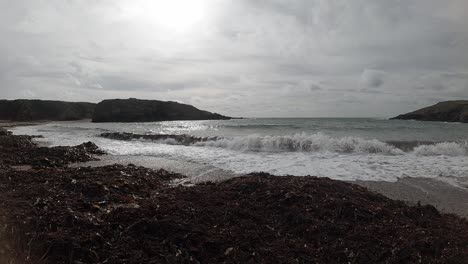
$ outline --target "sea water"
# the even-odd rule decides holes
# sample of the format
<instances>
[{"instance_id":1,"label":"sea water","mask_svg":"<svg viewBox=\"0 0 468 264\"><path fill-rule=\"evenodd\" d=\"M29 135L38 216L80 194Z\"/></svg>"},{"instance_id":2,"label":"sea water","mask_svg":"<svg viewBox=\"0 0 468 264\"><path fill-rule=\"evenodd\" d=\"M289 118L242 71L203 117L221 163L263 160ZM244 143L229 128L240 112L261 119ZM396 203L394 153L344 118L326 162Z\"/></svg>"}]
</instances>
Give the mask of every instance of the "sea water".
<instances>
[{"instance_id":1,"label":"sea water","mask_svg":"<svg viewBox=\"0 0 468 264\"><path fill-rule=\"evenodd\" d=\"M248 119L201 121L177 121L142 123L92 123L88 121L54 122L39 125L18 127L11 129L16 134L42 135L41 140L53 146L60 145L76 145L90 140L114 157L125 157L125 160L144 160L155 167L171 164L170 169L177 170L183 167L179 172L184 172L194 178L203 174L203 180L215 180L223 178L222 171L228 174L237 175L260 171L278 175L309 175L344 180L396 181L404 177L421 177L439 179L459 186L465 182L468 175L468 124L435 122L427 122L365 118L254 118ZM156 141L142 140L121 141L98 137L103 132L126 132L138 134L186 134L199 137L217 137L210 140L182 146L173 140ZM190 168L197 173L187 173ZM205 171L216 171L207 175Z\"/></svg>"}]
</instances>

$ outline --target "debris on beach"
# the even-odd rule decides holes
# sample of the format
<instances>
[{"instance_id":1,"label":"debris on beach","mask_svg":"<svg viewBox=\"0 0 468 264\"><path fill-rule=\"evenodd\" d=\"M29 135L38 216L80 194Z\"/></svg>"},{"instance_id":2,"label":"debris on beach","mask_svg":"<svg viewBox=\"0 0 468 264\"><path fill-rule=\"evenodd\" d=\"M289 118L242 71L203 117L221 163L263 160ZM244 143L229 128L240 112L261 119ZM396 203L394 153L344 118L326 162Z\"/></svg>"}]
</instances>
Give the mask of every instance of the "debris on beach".
<instances>
[{"instance_id":1,"label":"debris on beach","mask_svg":"<svg viewBox=\"0 0 468 264\"><path fill-rule=\"evenodd\" d=\"M95 156L106 154L93 143L89 142L74 146L40 147L33 141L33 136L16 135L12 136L10 132L0 128L0 163L11 165L31 165L35 167L60 167L72 163L96 160Z\"/></svg>"},{"instance_id":2,"label":"debris on beach","mask_svg":"<svg viewBox=\"0 0 468 264\"><path fill-rule=\"evenodd\" d=\"M13 155L9 163L0 162L0 240L0 260L13 259L13 263L271 263L465 263L468 259L468 220L453 215L440 213L430 205L409 206L403 202L392 200L354 184L318 177L275 176L264 173L251 174L217 183L208 182L189 187L174 185L172 181L185 176L162 170L153 170L133 165L119 165L72 168L64 166L48 166L34 167L28 170L16 170L9 164L26 164L28 161ZM58 148L51 148L48 153L57 164L66 164L71 160ZM24 143L16 150L10 146L10 151L35 153L37 146ZM4 142L10 142L0 139L0 146Z\"/></svg>"}]
</instances>

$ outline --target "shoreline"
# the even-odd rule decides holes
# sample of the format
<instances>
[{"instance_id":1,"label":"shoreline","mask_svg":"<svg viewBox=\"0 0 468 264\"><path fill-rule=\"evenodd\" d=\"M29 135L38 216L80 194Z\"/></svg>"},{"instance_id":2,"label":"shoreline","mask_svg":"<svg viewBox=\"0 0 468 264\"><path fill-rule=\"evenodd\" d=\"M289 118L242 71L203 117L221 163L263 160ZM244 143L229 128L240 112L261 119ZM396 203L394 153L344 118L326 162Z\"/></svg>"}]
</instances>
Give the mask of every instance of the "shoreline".
<instances>
[{"instance_id":1,"label":"shoreline","mask_svg":"<svg viewBox=\"0 0 468 264\"><path fill-rule=\"evenodd\" d=\"M400 179L396 182L378 181L344 181L349 183L359 185L369 189L369 190L383 195L391 199L404 201L411 205L419 203L433 206L442 212L447 213L452 213L468 219L468 175L466 178L466 188L454 186L446 182L430 178L417 178L407 177ZM152 169L164 169L188 176L177 184L196 184L208 181L213 181L217 182L231 179L242 175L217 168L207 168L196 163L177 161L167 159L142 156L117 156L108 154L100 157L99 160L90 161L82 163L73 163L69 165L72 167L89 166L96 167L118 164L125 166L130 163ZM0 127L9 128L17 126L25 126L43 124L51 121L23 122L0 121ZM49 144L39 141L32 140L41 147L48 147ZM396 146L401 142L398 141L392 141L387 143ZM425 141L418 142L413 142L415 146Z\"/></svg>"},{"instance_id":2,"label":"shoreline","mask_svg":"<svg viewBox=\"0 0 468 264\"><path fill-rule=\"evenodd\" d=\"M10 128L20 126L31 126L35 125L44 124L49 122L51 121L42 121L24 122L19 122L4 120L0 120L0 128Z\"/></svg>"},{"instance_id":3,"label":"shoreline","mask_svg":"<svg viewBox=\"0 0 468 264\"><path fill-rule=\"evenodd\" d=\"M372 191L379 193L391 199L401 200L413 205L419 203L426 205L432 205L440 211L446 213L452 213L468 219L468 189L461 187L457 187L445 182L439 180L427 178L412 178L408 177L400 179L396 182L372 181L360 181L350 182L367 188Z\"/></svg>"},{"instance_id":4,"label":"shoreline","mask_svg":"<svg viewBox=\"0 0 468 264\"><path fill-rule=\"evenodd\" d=\"M391 199L404 201L410 205L414 205L418 203L425 205L431 205L444 213L452 213L468 219L468 188L460 187L455 186L437 179L425 178L415 178L407 177L398 180L397 182L377 181L343 181L352 184L356 184L364 187L372 191L383 195ZM89 166L94 167L98 167L116 164L124 165L133 164L147 168L154 169L163 169L185 175L188 177L178 181L178 184L197 184L209 181L219 182L242 176L242 175L216 168L208 169L204 166L195 163L170 160L166 159L142 156L125 156L105 155L100 157L99 160L73 164L69 165L72 167Z\"/></svg>"},{"instance_id":5,"label":"shoreline","mask_svg":"<svg viewBox=\"0 0 468 264\"><path fill-rule=\"evenodd\" d=\"M452 214L442 214L432 205L410 205L404 202L391 199L353 183L310 176L275 176L264 173L249 174L218 182L208 182L187 186L171 184L175 180L185 179L184 175L162 169L156 170L134 165L104 164L95 158L104 154L91 142L71 147L42 147L34 144L31 136L16 136L0 128L0 227L0 261L8 263L148 263L256 263L311 263L415 263L464 263L468 258L468 220ZM95 162L98 167L82 166L87 162Z\"/></svg>"}]
</instances>

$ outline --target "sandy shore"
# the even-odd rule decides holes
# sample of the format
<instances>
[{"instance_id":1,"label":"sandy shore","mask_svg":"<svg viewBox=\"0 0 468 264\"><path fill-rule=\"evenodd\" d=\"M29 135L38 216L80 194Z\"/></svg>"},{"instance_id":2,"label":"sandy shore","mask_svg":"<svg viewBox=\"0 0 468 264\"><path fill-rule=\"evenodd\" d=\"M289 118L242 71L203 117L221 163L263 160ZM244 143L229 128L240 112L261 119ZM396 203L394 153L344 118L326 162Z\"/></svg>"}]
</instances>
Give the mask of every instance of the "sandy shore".
<instances>
[{"instance_id":1,"label":"sandy shore","mask_svg":"<svg viewBox=\"0 0 468 264\"><path fill-rule=\"evenodd\" d=\"M217 181L217 182L230 179L236 177L242 176L231 171L223 170L218 168L192 162L168 159L159 157L145 156L112 155L99 156L99 160L86 162L82 163L70 164L71 167L89 166L93 167L108 166L106 165L118 164L125 165L132 164L152 169L162 169L185 175L188 178L181 179L178 183L189 184L194 184L212 181Z\"/></svg>"},{"instance_id":2,"label":"sandy shore","mask_svg":"<svg viewBox=\"0 0 468 264\"><path fill-rule=\"evenodd\" d=\"M441 214L432 206L410 206L403 202L387 198L358 185L326 178L270 175L264 172L235 177L215 168L211 170L193 163L180 164L176 161L138 157L126 158L104 154L91 142L73 146L42 147L35 145L31 136L16 136L0 128L0 242L0 261L8 263L219 263L465 263L468 258L468 221L453 214ZM132 165L103 165L107 163L137 163L151 167L164 167L192 171L192 175L183 175L160 169L156 170ZM193 184L189 187L173 183L184 178L192 183L209 179L228 179L214 183ZM409 185L429 194L440 186L428 187L415 184ZM402 199L415 190L400 187L395 189ZM74 164L89 165L93 159L96 166L68 166ZM447 189L443 194L454 193L452 189ZM94 161L97 154L102 161ZM461 200L454 196L452 201Z\"/></svg>"},{"instance_id":3,"label":"sandy shore","mask_svg":"<svg viewBox=\"0 0 468 264\"><path fill-rule=\"evenodd\" d=\"M447 213L453 213L468 218L468 188L457 187L447 183L437 180L425 178L403 178L396 182L366 181L351 182L365 187L373 191L384 195L392 199L401 200L406 201L413 204L419 202L422 204L429 204L434 206L441 211Z\"/></svg>"},{"instance_id":4,"label":"sandy shore","mask_svg":"<svg viewBox=\"0 0 468 264\"><path fill-rule=\"evenodd\" d=\"M391 199L400 200L413 204L419 203L433 205L442 212L447 213L451 213L468 218L468 188L460 187L441 181L435 179L423 178L403 178L396 182L370 181L351 181L348 183L353 183L365 187L374 192L382 194ZM199 164L152 157L138 156L121 156L105 155L100 157L98 161L93 161L82 163L72 164L71 167L88 166L96 167L110 165L115 163L124 165L133 164L149 168L156 169L161 168L185 175L189 178L181 180L182 183L198 183L215 180L220 181L240 176L230 171L223 170L216 168L207 169L206 167Z\"/></svg>"},{"instance_id":5,"label":"sandy shore","mask_svg":"<svg viewBox=\"0 0 468 264\"><path fill-rule=\"evenodd\" d=\"M354 183L367 188L374 192L382 194L389 198L404 201L413 204L419 203L432 205L442 212L456 214L463 217L468 218L468 177L466 177L467 186L463 187L455 186L449 183L434 179L422 178L405 178L401 179L396 182L370 181L350 181L350 183ZM133 156L121 156L105 155L99 157L99 161L93 161L82 163L71 164L72 167L87 166L97 167L115 164L123 164L121 165L134 164L153 169L163 169L185 175L189 178L181 180L182 183L194 184L214 180L221 181L240 176L230 171L224 170L217 168L208 168L199 164L188 162L176 161L168 159L141 156L137 157ZM47 121L35 122L13 122L0 120L0 127L10 128L8 127L36 125ZM46 146L47 144L41 143L40 146Z\"/></svg>"}]
</instances>

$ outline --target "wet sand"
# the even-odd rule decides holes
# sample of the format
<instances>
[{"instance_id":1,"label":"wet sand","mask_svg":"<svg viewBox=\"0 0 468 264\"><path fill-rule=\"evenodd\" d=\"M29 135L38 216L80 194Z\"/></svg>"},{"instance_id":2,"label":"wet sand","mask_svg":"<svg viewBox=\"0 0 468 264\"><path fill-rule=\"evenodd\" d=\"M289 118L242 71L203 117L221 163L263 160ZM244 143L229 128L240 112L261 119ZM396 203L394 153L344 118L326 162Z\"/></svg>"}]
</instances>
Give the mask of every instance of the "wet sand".
<instances>
[{"instance_id":1,"label":"wet sand","mask_svg":"<svg viewBox=\"0 0 468 264\"><path fill-rule=\"evenodd\" d=\"M463 217L468 218L468 185L462 187L453 185L448 182L444 182L439 180L426 178L403 178L396 182L372 181L348 181L352 183L365 187L374 192L382 194L389 198L397 200L401 200L413 205L419 203L432 205L442 212L456 214ZM221 181L237 177L241 175L214 167L208 168L204 165L184 161L178 161L161 158L141 156L121 156L105 155L99 157L100 161L92 161L83 163L71 164L72 167L87 166L96 167L110 165L115 163L124 165L133 164L153 169L163 169L185 175L189 178L182 179L179 183L188 184L194 184L209 181ZM465 180L468 182L468 176Z\"/></svg>"},{"instance_id":2,"label":"wet sand","mask_svg":"<svg viewBox=\"0 0 468 264\"><path fill-rule=\"evenodd\" d=\"M352 182L367 188L373 191L384 195L392 199L401 200L408 202L412 204L419 202L422 204L428 204L432 205L441 211L447 213L453 213L468 218L468 188L455 186L438 180L425 178L403 178L396 182L366 181L360 181Z\"/></svg>"},{"instance_id":3,"label":"wet sand","mask_svg":"<svg viewBox=\"0 0 468 264\"><path fill-rule=\"evenodd\" d=\"M116 155L105 155L99 156L99 160L80 163L70 164L71 167L84 167L88 166L95 167L105 166L115 164L127 165L132 164L152 169L161 169L185 175L187 178L182 179L177 183L188 184L188 185L206 182L218 182L236 177L243 176L230 171L221 169L211 166L187 161L175 160L166 158L149 156L138 156Z\"/></svg>"}]
</instances>

